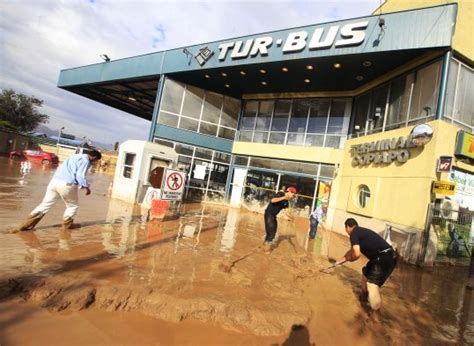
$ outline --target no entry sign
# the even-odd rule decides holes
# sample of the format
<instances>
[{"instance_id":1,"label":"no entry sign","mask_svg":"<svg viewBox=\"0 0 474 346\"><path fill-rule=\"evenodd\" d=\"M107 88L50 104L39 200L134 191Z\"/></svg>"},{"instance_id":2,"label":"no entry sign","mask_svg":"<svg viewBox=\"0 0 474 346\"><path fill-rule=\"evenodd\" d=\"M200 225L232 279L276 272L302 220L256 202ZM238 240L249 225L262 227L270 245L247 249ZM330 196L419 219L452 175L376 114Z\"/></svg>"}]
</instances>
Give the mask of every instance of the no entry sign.
<instances>
[{"instance_id":1,"label":"no entry sign","mask_svg":"<svg viewBox=\"0 0 474 346\"><path fill-rule=\"evenodd\" d=\"M185 174L182 172L174 170L166 169L165 174L163 181L161 199L166 200L181 200L183 195L184 189L185 178Z\"/></svg>"}]
</instances>

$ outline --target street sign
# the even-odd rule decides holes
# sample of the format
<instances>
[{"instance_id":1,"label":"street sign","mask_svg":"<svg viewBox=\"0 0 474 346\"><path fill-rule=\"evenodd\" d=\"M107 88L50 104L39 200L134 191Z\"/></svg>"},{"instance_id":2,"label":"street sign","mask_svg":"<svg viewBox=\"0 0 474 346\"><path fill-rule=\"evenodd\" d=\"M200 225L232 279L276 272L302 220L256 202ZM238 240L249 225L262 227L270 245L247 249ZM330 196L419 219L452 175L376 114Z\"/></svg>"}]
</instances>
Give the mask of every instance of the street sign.
<instances>
[{"instance_id":1,"label":"street sign","mask_svg":"<svg viewBox=\"0 0 474 346\"><path fill-rule=\"evenodd\" d=\"M450 172L452 164L452 157L446 156L442 156L438 159L437 172Z\"/></svg>"},{"instance_id":2,"label":"street sign","mask_svg":"<svg viewBox=\"0 0 474 346\"><path fill-rule=\"evenodd\" d=\"M432 187L432 192L437 194L448 195L454 195L455 193L456 182L441 181L434 181Z\"/></svg>"},{"instance_id":3,"label":"street sign","mask_svg":"<svg viewBox=\"0 0 474 346\"><path fill-rule=\"evenodd\" d=\"M185 174L184 172L168 169L165 170L165 176L163 180L162 189L161 199L166 200L181 200L183 196L185 179Z\"/></svg>"}]
</instances>

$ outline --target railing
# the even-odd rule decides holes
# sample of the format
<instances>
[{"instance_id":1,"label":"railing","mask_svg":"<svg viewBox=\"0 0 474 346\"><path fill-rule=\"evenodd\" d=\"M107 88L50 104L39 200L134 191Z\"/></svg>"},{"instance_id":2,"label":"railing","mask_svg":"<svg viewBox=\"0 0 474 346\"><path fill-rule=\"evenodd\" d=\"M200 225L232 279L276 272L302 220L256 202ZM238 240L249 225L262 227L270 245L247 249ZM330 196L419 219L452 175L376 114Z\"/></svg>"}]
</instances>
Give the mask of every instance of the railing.
<instances>
[{"instance_id":1,"label":"railing","mask_svg":"<svg viewBox=\"0 0 474 346\"><path fill-rule=\"evenodd\" d=\"M384 239L391 244L393 248L397 250L401 257L408 261L412 252L412 248L415 241L416 236L416 232L411 232L401 228L388 224L387 223L383 235Z\"/></svg>"}]
</instances>

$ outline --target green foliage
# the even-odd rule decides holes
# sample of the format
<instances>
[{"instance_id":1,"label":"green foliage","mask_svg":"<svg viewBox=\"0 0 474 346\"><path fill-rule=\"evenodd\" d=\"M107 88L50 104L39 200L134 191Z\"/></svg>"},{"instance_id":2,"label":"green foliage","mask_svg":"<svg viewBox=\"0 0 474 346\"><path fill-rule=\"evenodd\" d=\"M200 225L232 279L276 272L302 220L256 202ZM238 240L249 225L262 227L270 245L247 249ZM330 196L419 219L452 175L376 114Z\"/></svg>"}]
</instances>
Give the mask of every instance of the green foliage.
<instances>
[{"instance_id":1,"label":"green foliage","mask_svg":"<svg viewBox=\"0 0 474 346\"><path fill-rule=\"evenodd\" d=\"M17 130L16 127L12 125L9 121L5 120L0 120L0 128L5 128L9 130Z\"/></svg>"},{"instance_id":2,"label":"green foliage","mask_svg":"<svg viewBox=\"0 0 474 346\"><path fill-rule=\"evenodd\" d=\"M40 113L39 108L44 104L42 100L19 93L17 93L11 89L4 89L0 94L0 126L25 132L33 131L39 124L48 122L49 117L47 114Z\"/></svg>"}]
</instances>

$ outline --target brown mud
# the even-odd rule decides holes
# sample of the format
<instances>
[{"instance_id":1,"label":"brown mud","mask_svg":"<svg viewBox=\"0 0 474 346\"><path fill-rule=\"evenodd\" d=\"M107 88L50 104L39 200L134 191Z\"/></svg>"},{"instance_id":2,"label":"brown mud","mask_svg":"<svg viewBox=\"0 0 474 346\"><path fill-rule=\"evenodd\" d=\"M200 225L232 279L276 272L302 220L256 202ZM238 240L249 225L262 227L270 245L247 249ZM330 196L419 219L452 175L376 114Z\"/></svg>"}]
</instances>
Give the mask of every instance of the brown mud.
<instances>
[{"instance_id":1,"label":"brown mud","mask_svg":"<svg viewBox=\"0 0 474 346\"><path fill-rule=\"evenodd\" d=\"M273 252L266 253L259 249L264 235L263 217L258 214L220 206L193 204L183 206L180 219L148 222L140 208L106 198L110 177L92 173L93 196L80 196L80 208L77 220L82 227L63 231L59 225L64 207L59 202L33 232L9 233L40 201L53 170L36 168L27 174L20 174L18 163L0 158L0 312L0 344L32 343L49 330L54 331L54 337L44 336L44 342L55 343L56 338L74 343L84 343L96 337L104 342L171 344L347 344L373 345L386 344L466 344L474 342L474 307L472 291L465 289L467 269L442 267L426 270L400 264L382 290L382 310L378 324L358 299L362 261L335 268L329 275L318 271L330 265L327 256L339 257L349 245L347 239L320 228L316 241L307 241L308 221L300 218L293 222L279 220L279 232ZM91 339L83 336L90 331Z\"/></svg>"}]
</instances>

